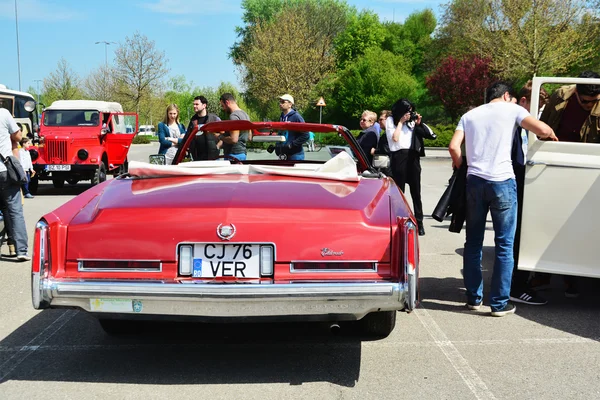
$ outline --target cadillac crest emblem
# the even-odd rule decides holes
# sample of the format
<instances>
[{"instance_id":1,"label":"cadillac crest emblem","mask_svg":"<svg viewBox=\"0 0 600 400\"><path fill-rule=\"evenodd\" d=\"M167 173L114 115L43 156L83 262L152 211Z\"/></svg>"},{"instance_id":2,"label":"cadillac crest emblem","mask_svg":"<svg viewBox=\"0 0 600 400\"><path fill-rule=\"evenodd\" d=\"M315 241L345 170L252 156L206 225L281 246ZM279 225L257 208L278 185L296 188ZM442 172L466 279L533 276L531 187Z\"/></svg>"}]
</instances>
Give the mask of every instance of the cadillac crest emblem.
<instances>
[{"instance_id":1,"label":"cadillac crest emblem","mask_svg":"<svg viewBox=\"0 0 600 400\"><path fill-rule=\"evenodd\" d=\"M234 225L232 224L223 225L225 224L220 224L217 228L217 234L220 239L225 240L231 240L235 234L236 233L236 229Z\"/></svg>"}]
</instances>

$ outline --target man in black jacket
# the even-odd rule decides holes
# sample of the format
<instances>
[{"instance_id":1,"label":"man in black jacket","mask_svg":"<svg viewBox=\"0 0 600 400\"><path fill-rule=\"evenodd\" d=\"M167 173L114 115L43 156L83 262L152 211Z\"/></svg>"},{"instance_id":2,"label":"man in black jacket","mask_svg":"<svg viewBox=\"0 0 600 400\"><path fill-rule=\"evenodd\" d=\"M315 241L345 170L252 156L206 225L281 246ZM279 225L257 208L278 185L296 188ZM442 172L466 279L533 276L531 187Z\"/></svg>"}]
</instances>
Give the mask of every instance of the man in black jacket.
<instances>
[{"instance_id":1,"label":"man in black jacket","mask_svg":"<svg viewBox=\"0 0 600 400\"><path fill-rule=\"evenodd\" d=\"M220 150L217 146L217 140L214 134L204 134L196 137L195 138L190 145L189 150L194 160L213 160L217 158ZM193 115L187 128L186 137L196 128L210 122L220 121L220 118L215 114L207 112L207 105L208 101L205 97L200 95L195 97L193 104L195 114Z\"/></svg>"},{"instance_id":2,"label":"man in black jacket","mask_svg":"<svg viewBox=\"0 0 600 400\"><path fill-rule=\"evenodd\" d=\"M413 211L418 224L419 236L425 235L423 223L423 214L421 196L421 172L420 157L425 156L423 138L436 139L437 137L429 127L423 123L421 115L415 112L415 105L406 99L399 99L392 107L392 116L386 119L386 135L391 155L391 166L393 178L400 189L404 193L405 186L408 182L413 202Z\"/></svg>"},{"instance_id":3,"label":"man in black jacket","mask_svg":"<svg viewBox=\"0 0 600 400\"><path fill-rule=\"evenodd\" d=\"M286 142L277 144L275 151L278 156L283 157L288 160L304 160L305 156L303 148L303 144L307 142L309 138L309 134L308 131L285 131ZM279 97L279 106L282 112L280 118L280 122L305 122L302 116L293 108L294 104L294 100L292 96L288 94L285 94Z\"/></svg>"}]
</instances>

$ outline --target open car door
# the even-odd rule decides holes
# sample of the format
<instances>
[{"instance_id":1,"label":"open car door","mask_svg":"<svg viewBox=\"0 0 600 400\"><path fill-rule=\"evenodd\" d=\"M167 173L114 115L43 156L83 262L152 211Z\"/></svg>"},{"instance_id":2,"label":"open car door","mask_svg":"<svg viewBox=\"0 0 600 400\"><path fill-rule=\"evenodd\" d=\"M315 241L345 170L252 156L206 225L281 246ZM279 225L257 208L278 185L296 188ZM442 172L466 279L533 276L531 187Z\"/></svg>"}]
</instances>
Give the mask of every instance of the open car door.
<instances>
[{"instance_id":1,"label":"open car door","mask_svg":"<svg viewBox=\"0 0 600 400\"><path fill-rule=\"evenodd\" d=\"M108 121L108 132L105 136L105 141L107 148L108 160L109 164L120 165L126 161L127 155L134 137L138 131L138 115L135 113L112 113Z\"/></svg>"},{"instance_id":2,"label":"open car door","mask_svg":"<svg viewBox=\"0 0 600 400\"><path fill-rule=\"evenodd\" d=\"M540 141L530 132L525 181L518 269L570 275L600 278L600 265L599 256L600 236L597 232L600 226L600 144L586 143ZM539 91L543 83L574 84L579 83L600 85L600 79L566 78L550 78L540 77L533 79L531 102L531 115L538 115Z\"/></svg>"}]
</instances>

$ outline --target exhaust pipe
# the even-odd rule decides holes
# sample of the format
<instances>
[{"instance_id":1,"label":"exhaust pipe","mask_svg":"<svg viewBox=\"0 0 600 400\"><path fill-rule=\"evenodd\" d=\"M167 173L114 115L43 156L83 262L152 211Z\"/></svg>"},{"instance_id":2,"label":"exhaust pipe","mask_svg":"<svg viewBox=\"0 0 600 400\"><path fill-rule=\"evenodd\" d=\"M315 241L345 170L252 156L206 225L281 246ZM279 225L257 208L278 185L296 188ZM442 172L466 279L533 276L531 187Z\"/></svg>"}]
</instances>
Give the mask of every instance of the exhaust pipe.
<instances>
[{"instance_id":1,"label":"exhaust pipe","mask_svg":"<svg viewBox=\"0 0 600 400\"><path fill-rule=\"evenodd\" d=\"M339 325L340 324L334 323L333 322L330 326L330 330L332 334L336 335L339 334L339 333L341 329Z\"/></svg>"}]
</instances>

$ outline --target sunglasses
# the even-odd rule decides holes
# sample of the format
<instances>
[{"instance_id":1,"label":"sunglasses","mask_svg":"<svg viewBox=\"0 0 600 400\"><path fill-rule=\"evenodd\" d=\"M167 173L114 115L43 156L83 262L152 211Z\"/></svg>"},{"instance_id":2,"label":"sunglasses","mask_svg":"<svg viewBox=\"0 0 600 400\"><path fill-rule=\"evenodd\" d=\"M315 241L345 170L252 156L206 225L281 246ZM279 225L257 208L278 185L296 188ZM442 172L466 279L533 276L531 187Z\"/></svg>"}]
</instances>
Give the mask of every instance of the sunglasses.
<instances>
[{"instance_id":1,"label":"sunglasses","mask_svg":"<svg viewBox=\"0 0 600 400\"><path fill-rule=\"evenodd\" d=\"M596 103L600 101L600 98L598 98L591 100L586 100L582 99L578 92L577 95L577 96L581 104L591 104Z\"/></svg>"}]
</instances>

